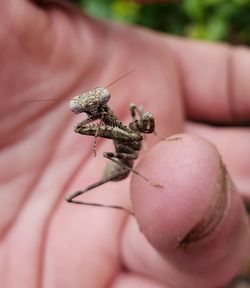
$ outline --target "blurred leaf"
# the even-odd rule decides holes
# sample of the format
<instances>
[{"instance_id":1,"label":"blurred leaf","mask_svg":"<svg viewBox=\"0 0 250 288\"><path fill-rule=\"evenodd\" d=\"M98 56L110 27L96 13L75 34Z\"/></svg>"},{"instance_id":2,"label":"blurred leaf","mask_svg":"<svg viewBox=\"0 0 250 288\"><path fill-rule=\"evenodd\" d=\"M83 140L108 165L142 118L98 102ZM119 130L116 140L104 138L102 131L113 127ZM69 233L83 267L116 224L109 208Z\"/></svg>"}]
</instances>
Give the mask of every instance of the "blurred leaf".
<instances>
[{"instance_id":1,"label":"blurred leaf","mask_svg":"<svg viewBox=\"0 0 250 288\"><path fill-rule=\"evenodd\" d=\"M225 39L228 30L227 23L227 22L220 18L215 17L211 19L207 26L207 39L210 40L216 41Z\"/></svg>"},{"instance_id":2,"label":"blurred leaf","mask_svg":"<svg viewBox=\"0 0 250 288\"><path fill-rule=\"evenodd\" d=\"M183 4L186 12L189 17L194 20L200 20L204 19L204 12L203 5L203 1L199 0L185 0Z\"/></svg>"},{"instance_id":3,"label":"blurred leaf","mask_svg":"<svg viewBox=\"0 0 250 288\"><path fill-rule=\"evenodd\" d=\"M119 0L112 2L112 14L114 19L116 20L125 22L130 23L134 23L138 15L140 7L142 7L140 5L132 1Z\"/></svg>"},{"instance_id":4,"label":"blurred leaf","mask_svg":"<svg viewBox=\"0 0 250 288\"><path fill-rule=\"evenodd\" d=\"M192 24L188 26L187 26L185 31L187 36L196 39L207 39L207 34L205 25L201 24L195 24L197 25Z\"/></svg>"},{"instance_id":5,"label":"blurred leaf","mask_svg":"<svg viewBox=\"0 0 250 288\"><path fill-rule=\"evenodd\" d=\"M249 4L249 0L234 0L232 1L234 4L241 5Z\"/></svg>"},{"instance_id":6,"label":"blurred leaf","mask_svg":"<svg viewBox=\"0 0 250 288\"><path fill-rule=\"evenodd\" d=\"M225 3L229 2L231 1L225 0L200 0L204 2L204 7L218 7L218 5L221 5Z\"/></svg>"},{"instance_id":7,"label":"blurred leaf","mask_svg":"<svg viewBox=\"0 0 250 288\"><path fill-rule=\"evenodd\" d=\"M84 10L90 15L99 18L105 18L112 19L112 14L111 7L112 1L90 0L92 1L83 1L84 3Z\"/></svg>"}]
</instances>

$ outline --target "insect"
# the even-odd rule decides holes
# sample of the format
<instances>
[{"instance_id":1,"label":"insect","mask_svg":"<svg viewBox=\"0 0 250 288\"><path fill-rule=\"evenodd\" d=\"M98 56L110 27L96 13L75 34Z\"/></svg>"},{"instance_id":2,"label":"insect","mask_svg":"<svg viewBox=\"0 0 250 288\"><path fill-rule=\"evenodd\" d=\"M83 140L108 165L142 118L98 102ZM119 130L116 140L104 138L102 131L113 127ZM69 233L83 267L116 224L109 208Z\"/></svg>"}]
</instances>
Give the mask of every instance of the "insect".
<instances>
[{"instance_id":1,"label":"insect","mask_svg":"<svg viewBox=\"0 0 250 288\"><path fill-rule=\"evenodd\" d=\"M80 201L75 199L75 198L84 193L101 185L110 181L120 181L125 179L131 171L152 185L160 188L162 186L154 183L133 168L134 160L137 159L139 152L142 146L143 134L146 133L155 133L155 123L153 114L150 112L143 112L142 107L132 103L129 105L129 109L132 120L128 126L122 123L108 105L111 96L110 92L107 88L102 88L98 87L80 95L75 96L69 103L70 109L75 113L86 113L88 117L76 125L74 131L77 133L84 135L89 135L95 137L95 140L93 149L95 154L96 140L97 137L112 139L115 148L115 152L104 152L103 156L110 160L106 167L102 178L97 182L71 194L66 197L66 201L77 204L79 204L112 208L124 210L132 214L134 214L126 208L121 206ZM110 86L133 71L130 71L109 85ZM91 123L96 120L100 120L99 124L92 125Z\"/></svg>"}]
</instances>

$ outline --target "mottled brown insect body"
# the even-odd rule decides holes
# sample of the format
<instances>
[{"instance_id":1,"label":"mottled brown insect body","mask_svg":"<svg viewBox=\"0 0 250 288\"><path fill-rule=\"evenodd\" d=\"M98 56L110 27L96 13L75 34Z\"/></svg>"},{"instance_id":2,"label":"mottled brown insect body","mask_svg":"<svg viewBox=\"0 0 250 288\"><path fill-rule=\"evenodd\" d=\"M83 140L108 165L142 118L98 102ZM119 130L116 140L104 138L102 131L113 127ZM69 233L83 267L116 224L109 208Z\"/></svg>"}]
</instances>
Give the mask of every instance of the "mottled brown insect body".
<instances>
[{"instance_id":1,"label":"mottled brown insect body","mask_svg":"<svg viewBox=\"0 0 250 288\"><path fill-rule=\"evenodd\" d=\"M137 159L141 147L141 143L143 139L142 133L154 133L155 124L153 114L149 112L144 113L141 107L137 108L135 104L131 103L129 107L132 120L129 124L129 126L124 125L117 117L107 104L111 95L108 89L98 87L80 95L75 96L70 102L69 107L76 114L85 112L88 117L76 125L75 132L80 134L94 136L95 138L99 137L112 139L115 147L115 152L106 152L102 155L113 162L108 163L104 172L103 178L99 181L66 197L67 201L72 203L120 209L130 212L124 207L113 205L107 205L95 203L73 200L78 196L98 186L110 181L119 181L127 177L131 171L150 183L155 186L160 187L160 185L151 183L149 179L140 174L137 170L133 169L134 160ZM92 124L92 121L100 120L99 124ZM94 154L95 152L95 140L94 147Z\"/></svg>"}]
</instances>

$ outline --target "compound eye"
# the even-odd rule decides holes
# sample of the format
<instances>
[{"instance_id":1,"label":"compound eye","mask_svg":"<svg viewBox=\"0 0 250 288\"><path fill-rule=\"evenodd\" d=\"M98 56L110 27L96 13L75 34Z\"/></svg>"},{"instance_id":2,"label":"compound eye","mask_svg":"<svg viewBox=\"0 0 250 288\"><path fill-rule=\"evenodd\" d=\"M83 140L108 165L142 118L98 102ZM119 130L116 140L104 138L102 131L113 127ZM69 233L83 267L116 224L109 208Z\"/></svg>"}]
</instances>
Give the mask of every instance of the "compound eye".
<instances>
[{"instance_id":1,"label":"compound eye","mask_svg":"<svg viewBox=\"0 0 250 288\"><path fill-rule=\"evenodd\" d=\"M76 114L84 112L82 107L75 99L71 99L73 100L70 100L69 104L69 108L70 108L72 112L76 113Z\"/></svg>"},{"instance_id":2,"label":"compound eye","mask_svg":"<svg viewBox=\"0 0 250 288\"><path fill-rule=\"evenodd\" d=\"M111 95L110 91L106 88L102 88L102 90L100 92L100 100L101 104L106 104L109 100Z\"/></svg>"}]
</instances>

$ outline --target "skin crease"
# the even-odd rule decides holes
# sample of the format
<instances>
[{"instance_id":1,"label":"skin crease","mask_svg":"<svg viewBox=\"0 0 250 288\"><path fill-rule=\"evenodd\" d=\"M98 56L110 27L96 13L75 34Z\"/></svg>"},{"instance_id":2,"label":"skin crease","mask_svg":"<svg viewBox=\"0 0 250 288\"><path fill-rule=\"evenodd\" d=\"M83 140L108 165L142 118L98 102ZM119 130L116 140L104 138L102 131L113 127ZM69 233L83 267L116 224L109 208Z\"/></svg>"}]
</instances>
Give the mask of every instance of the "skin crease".
<instances>
[{"instance_id":1,"label":"skin crease","mask_svg":"<svg viewBox=\"0 0 250 288\"><path fill-rule=\"evenodd\" d=\"M228 46L199 43L170 37L141 29L93 20L76 10L58 5L42 8L29 1L12 0L4 2L0 14L1 111L0 144L1 149L0 160L1 181L0 222L0 287L171 287L222 287L240 269L247 255L249 232L240 196L249 197L250 178L249 153L250 135L248 127L215 127L194 122L201 120L207 122L233 125L249 120L250 111L249 92L249 82L250 52L245 48L232 48ZM199 134L215 143L238 191L227 183L229 198L223 221L209 236L188 246L186 250L176 249L176 236L186 235L203 216L212 203L220 169L218 151L206 141L196 136L182 134L183 141L161 143L146 153L138 167L147 176L158 181L165 186L162 193L137 177L132 177L132 185L129 189L129 178L121 182L107 184L84 196L85 200L130 206L129 194L131 189L134 209L141 229L145 236L140 233L134 217L123 212L68 204L64 200L65 196L96 181L101 177L105 162L101 152L112 151L112 142L101 139L97 140L97 157L93 158L93 138L72 133L74 125L86 116L75 116L69 109L66 99L96 86L107 85L135 67L137 71L109 88L112 93L110 105L123 121L129 121L129 102L140 104L155 115L157 131L166 137L179 132ZM171 179L179 179L175 184L183 189L171 193ZM148 149L158 141L156 137L147 136ZM63 101L26 102L32 100L55 98ZM191 193L197 187L204 193L203 197L198 193ZM200 279L190 263L199 268ZM158 166L159 150L162 166ZM192 176L195 181L187 181ZM171 172L166 176L166 169Z\"/></svg>"}]
</instances>

